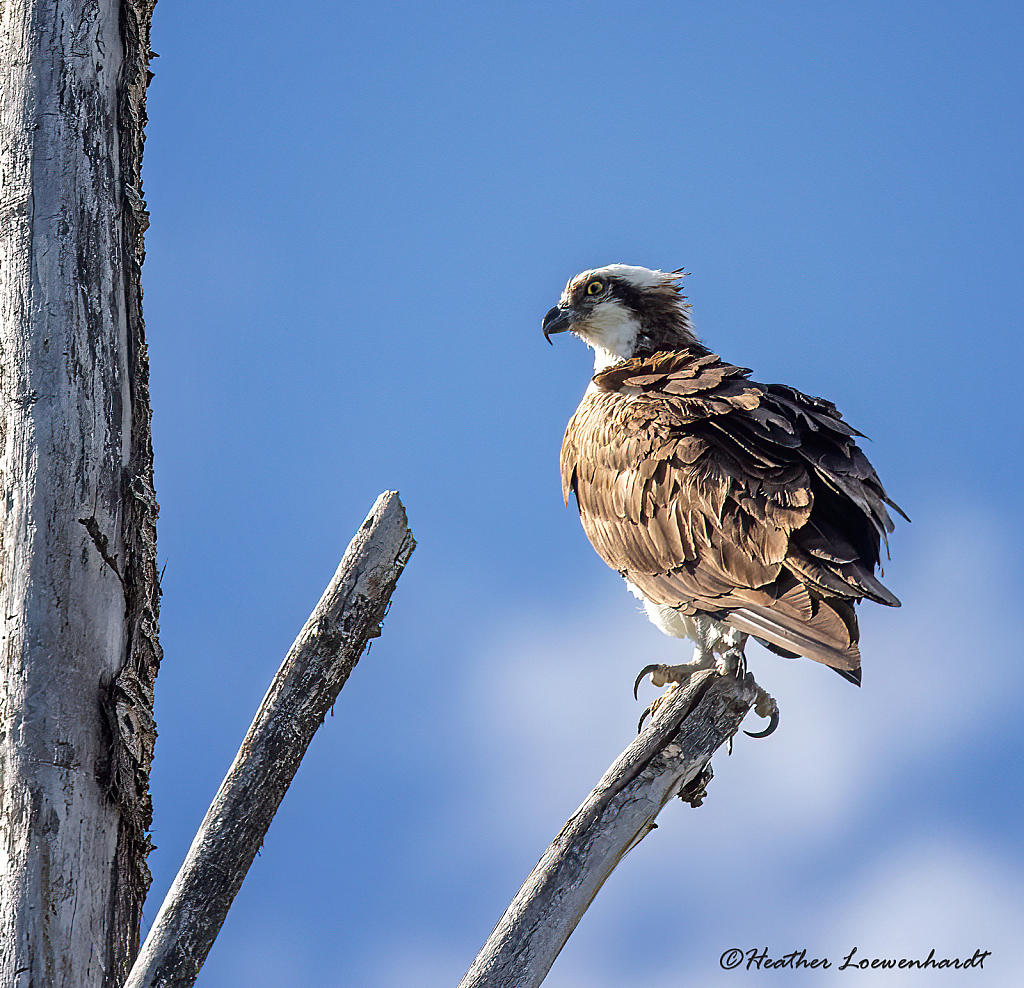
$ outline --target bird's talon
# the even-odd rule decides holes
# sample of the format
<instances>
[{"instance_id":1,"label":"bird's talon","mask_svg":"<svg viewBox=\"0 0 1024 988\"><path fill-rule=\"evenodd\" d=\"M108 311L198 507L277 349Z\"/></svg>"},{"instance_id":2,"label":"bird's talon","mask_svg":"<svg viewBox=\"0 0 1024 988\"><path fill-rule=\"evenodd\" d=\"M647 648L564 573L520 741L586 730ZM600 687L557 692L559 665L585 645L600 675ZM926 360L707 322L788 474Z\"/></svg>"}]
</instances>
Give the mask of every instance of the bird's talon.
<instances>
[{"instance_id":1,"label":"bird's talon","mask_svg":"<svg viewBox=\"0 0 1024 988\"><path fill-rule=\"evenodd\" d=\"M641 682L647 675L657 672L660 667L658 664L650 664L643 669L636 678L634 686L634 699L638 699L638 689Z\"/></svg>"},{"instance_id":2,"label":"bird's talon","mask_svg":"<svg viewBox=\"0 0 1024 988\"><path fill-rule=\"evenodd\" d=\"M766 729L761 732L755 732L743 731L750 737L759 739L767 737L775 731L779 723L779 712L777 706L774 706L770 713L770 720Z\"/></svg>"}]
</instances>

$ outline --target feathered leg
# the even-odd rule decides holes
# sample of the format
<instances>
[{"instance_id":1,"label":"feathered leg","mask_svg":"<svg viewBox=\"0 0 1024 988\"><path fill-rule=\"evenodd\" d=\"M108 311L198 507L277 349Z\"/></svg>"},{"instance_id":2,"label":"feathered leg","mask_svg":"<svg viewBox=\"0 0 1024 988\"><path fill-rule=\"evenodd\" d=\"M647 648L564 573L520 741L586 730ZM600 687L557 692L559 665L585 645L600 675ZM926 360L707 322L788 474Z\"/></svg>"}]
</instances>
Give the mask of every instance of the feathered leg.
<instances>
[{"instance_id":1,"label":"feathered leg","mask_svg":"<svg viewBox=\"0 0 1024 988\"><path fill-rule=\"evenodd\" d=\"M686 683L696 672L713 668L721 675L741 678L747 674L744 649L748 635L705 615L698 615L693 619L696 645L693 659L689 662L676 665L652 664L644 668L636 678L633 697L637 697L639 684L645 676L650 675L652 684L657 687L670 684L679 685ZM756 685L757 693L754 712L771 720L765 731L757 733L744 732L753 737L766 737L775 731L779 717L776 701L760 687ZM652 716L667 694L663 694L649 705L640 718L639 730L648 716Z\"/></svg>"}]
</instances>

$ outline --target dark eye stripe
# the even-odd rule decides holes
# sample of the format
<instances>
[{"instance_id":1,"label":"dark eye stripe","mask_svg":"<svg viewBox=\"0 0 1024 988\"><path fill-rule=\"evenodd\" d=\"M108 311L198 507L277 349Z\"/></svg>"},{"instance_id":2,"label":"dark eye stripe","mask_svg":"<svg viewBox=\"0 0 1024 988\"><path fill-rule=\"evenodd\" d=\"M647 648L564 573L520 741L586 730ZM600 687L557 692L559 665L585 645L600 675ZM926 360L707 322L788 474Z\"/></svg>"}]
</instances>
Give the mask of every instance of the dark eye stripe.
<instances>
[{"instance_id":1,"label":"dark eye stripe","mask_svg":"<svg viewBox=\"0 0 1024 988\"><path fill-rule=\"evenodd\" d=\"M642 293L634 286L628 283L620 281L610 281L610 288L611 295L638 314L641 314L643 308Z\"/></svg>"}]
</instances>

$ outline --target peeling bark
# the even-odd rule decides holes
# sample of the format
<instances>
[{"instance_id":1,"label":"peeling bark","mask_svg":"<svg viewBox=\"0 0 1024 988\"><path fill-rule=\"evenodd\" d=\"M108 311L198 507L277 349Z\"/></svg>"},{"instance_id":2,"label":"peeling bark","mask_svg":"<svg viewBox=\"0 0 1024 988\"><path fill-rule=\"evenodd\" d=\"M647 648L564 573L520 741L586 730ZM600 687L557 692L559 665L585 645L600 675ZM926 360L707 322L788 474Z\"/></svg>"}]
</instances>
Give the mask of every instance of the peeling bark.
<instances>
[{"instance_id":1,"label":"peeling bark","mask_svg":"<svg viewBox=\"0 0 1024 988\"><path fill-rule=\"evenodd\" d=\"M148 381L140 282L146 216L140 185L151 0L4 0L0 5L0 983L7 986L120 986L137 948L141 906L148 887L149 767L153 751L152 684L161 657L157 637L158 599Z\"/></svg>"}]
</instances>

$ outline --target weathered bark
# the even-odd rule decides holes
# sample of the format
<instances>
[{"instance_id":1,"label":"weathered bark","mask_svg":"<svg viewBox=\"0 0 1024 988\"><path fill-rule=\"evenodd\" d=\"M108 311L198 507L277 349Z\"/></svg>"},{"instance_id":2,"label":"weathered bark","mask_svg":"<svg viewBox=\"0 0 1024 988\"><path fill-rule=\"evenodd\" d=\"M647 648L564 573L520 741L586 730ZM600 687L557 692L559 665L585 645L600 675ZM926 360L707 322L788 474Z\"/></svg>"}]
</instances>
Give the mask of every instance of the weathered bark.
<instances>
[{"instance_id":1,"label":"weathered bark","mask_svg":"<svg viewBox=\"0 0 1024 988\"><path fill-rule=\"evenodd\" d=\"M146 218L140 184L151 0L2 0L0 11L0 628L0 984L15 986L112 986L121 984L137 947L141 907L148 885L149 768L153 746L152 687L160 656L157 640L158 597L146 355L139 283Z\"/></svg>"},{"instance_id":2,"label":"weathered bark","mask_svg":"<svg viewBox=\"0 0 1024 988\"><path fill-rule=\"evenodd\" d=\"M395 491L382 494L349 546L329 586L290 649L272 683L164 901L124 988L187 988L193 984L315 732L321 724L370 639L377 637L395 585L415 546L400 499Z\"/></svg>"},{"instance_id":3,"label":"weathered bark","mask_svg":"<svg viewBox=\"0 0 1024 988\"><path fill-rule=\"evenodd\" d=\"M458 988L537 988L601 886L627 851L655 827L655 817L672 796L681 794L698 806L709 774L703 774L713 753L734 734L757 697L752 675L741 681L707 672L695 675L686 686L669 692L650 724L615 761L594 790L557 835L490 935Z\"/></svg>"}]
</instances>

